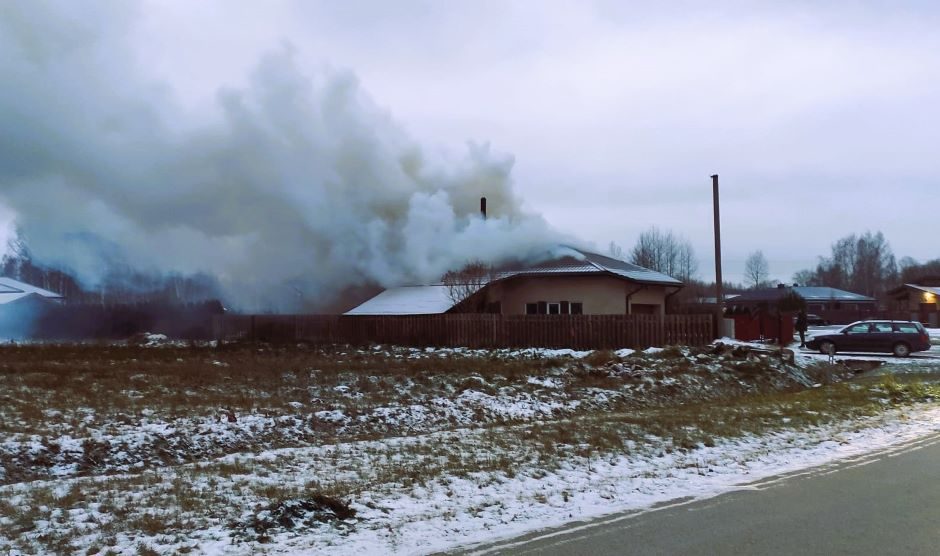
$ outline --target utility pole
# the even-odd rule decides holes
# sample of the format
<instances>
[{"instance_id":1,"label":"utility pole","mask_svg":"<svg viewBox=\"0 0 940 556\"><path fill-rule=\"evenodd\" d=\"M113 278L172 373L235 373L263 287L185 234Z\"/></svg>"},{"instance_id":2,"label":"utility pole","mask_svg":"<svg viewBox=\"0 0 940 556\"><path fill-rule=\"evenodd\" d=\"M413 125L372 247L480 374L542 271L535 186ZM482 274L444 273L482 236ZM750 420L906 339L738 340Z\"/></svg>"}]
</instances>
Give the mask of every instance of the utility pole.
<instances>
[{"instance_id":1,"label":"utility pole","mask_svg":"<svg viewBox=\"0 0 940 556\"><path fill-rule=\"evenodd\" d=\"M723 336L724 331L723 300L723 283L721 265L720 221L719 200L719 193L718 174L711 175L713 188L714 229L715 247L716 289L716 333L719 337Z\"/></svg>"}]
</instances>

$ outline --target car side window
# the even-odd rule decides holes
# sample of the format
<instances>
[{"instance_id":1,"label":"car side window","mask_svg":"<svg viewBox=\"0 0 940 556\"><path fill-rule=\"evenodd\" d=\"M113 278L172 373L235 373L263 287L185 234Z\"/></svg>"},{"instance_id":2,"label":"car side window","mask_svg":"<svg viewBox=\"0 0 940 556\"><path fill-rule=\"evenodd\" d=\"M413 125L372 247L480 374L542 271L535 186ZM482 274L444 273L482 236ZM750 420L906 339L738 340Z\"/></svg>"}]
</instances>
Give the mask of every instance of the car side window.
<instances>
[{"instance_id":1,"label":"car side window","mask_svg":"<svg viewBox=\"0 0 940 556\"><path fill-rule=\"evenodd\" d=\"M898 332L915 334L919 332L917 328L914 324L897 324Z\"/></svg>"},{"instance_id":2,"label":"car side window","mask_svg":"<svg viewBox=\"0 0 940 556\"><path fill-rule=\"evenodd\" d=\"M874 332L893 332L893 327L891 323L874 323Z\"/></svg>"},{"instance_id":3,"label":"car side window","mask_svg":"<svg viewBox=\"0 0 940 556\"><path fill-rule=\"evenodd\" d=\"M868 333L870 329L869 323L860 323L850 327L847 332L850 334L857 334Z\"/></svg>"}]
</instances>

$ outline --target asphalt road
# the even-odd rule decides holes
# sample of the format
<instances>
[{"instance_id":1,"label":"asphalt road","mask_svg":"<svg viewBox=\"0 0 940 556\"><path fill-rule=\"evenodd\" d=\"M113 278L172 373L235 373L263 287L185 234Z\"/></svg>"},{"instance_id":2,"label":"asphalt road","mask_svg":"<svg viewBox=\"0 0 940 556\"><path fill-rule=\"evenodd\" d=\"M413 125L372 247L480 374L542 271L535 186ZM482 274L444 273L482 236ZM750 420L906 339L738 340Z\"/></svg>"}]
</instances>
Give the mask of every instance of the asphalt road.
<instances>
[{"instance_id":1,"label":"asphalt road","mask_svg":"<svg viewBox=\"0 0 940 556\"><path fill-rule=\"evenodd\" d=\"M940 554L940 433L899 447L805 471L766 479L708 500L677 502L650 511L622 514L472 550L469 554L617 555L780 554L818 555L851 554Z\"/></svg>"}]
</instances>

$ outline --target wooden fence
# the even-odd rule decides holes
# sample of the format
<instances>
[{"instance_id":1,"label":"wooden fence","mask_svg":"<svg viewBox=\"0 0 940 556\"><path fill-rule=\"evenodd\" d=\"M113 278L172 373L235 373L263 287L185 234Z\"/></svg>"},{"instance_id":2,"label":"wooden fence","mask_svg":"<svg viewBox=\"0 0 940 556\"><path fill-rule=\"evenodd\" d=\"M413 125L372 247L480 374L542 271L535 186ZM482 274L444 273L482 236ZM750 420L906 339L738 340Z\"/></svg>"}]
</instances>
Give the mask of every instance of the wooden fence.
<instances>
[{"instance_id":1,"label":"wooden fence","mask_svg":"<svg viewBox=\"0 0 940 556\"><path fill-rule=\"evenodd\" d=\"M275 315L227 315L214 317L213 327L216 339L233 340L237 339L276 342L300 341L323 344L342 343L360 345L374 343L413 346L459 347L480 348L528 347L587 349L645 348L651 346L678 345L705 345L713 339L713 318L709 315L668 315L664 317L641 315L536 315L514 316L483 314L445 314L441 315L395 316Z\"/></svg>"}]
</instances>

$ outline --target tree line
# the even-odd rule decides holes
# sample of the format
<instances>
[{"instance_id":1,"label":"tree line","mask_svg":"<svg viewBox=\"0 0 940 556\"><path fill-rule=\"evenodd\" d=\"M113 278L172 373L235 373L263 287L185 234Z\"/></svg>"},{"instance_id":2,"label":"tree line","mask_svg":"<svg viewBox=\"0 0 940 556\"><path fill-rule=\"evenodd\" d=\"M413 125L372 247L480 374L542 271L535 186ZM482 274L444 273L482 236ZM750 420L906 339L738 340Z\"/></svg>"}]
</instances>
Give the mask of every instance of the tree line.
<instances>
[{"instance_id":1,"label":"tree line","mask_svg":"<svg viewBox=\"0 0 940 556\"><path fill-rule=\"evenodd\" d=\"M217 285L214 279L205 275L186 276L171 274L157 277L127 270L113 270L97 287L86 287L73 275L67 271L36 264L25 242L18 238L9 241L6 254L0 260L0 275L60 294L71 303L106 305L148 303L176 303L187 304L203 302L217 298Z\"/></svg>"},{"instance_id":2,"label":"tree line","mask_svg":"<svg viewBox=\"0 0 940 556\"><path fill-rule=\"evenodd\" d=\"M212 278L204 275L188 276L170 275L157 278L131 272L115 273L96 288L86 288L68 272L35 264L25 243L18 238L11 241L0 263L0 271L3 275L59 293L73 302L106 304L150 302L192 303L216 297L217 285ZM880 231L867 233L851 234L833 242L829 256L820 256L815 267L798 271L792 277L792 283L810 286L829 286L877 298L897 285L916 282L925 277L940 277L940 258L921 263L910 257L896 258L887 240ZM689 302L698 297L715 296L715 283L697 279L698 260L689 240L669 230L661 230L654 226L641 233L630 250L625 252L616 242L609 242L608 255L676 278L687 284L677 300ZM454 290L451 294L456 300L463 300L491 278L489 266L477 261L460 270L446 274L442 281ZM744 270L745 284L725 283L722 288L727 294L752 288L772 287L769 262L761 249L748 254Z\"/></svg>"},{"instance_id":3,"label":"tree line","mask_svg":"<svg viewBox=\"0 0 940 556\"><path fill-rule=\"evenodd\" d=\"M815 267L798 271L792 277L792 283L807 286L828 286L878 298L882 297L886 291L905 283L914 283L927 277L940 277L940 258L921 263L910 257L903 257L898 261L883 233L867 231L861 234L851 234L833 242L829 256L820 256ZM633 248L627 253L617 244L611 241L608 250L611 256L678 278L687 284L685 297L714 295L715 284L698 280L695 275L698 265L690 241L669 231L662 231L654 226L639 235ZM772 286L769 262L761 249L748 254L744 270L745 284L725 283L723 287L725 293Z\"/></svg>"}]
</instances>

